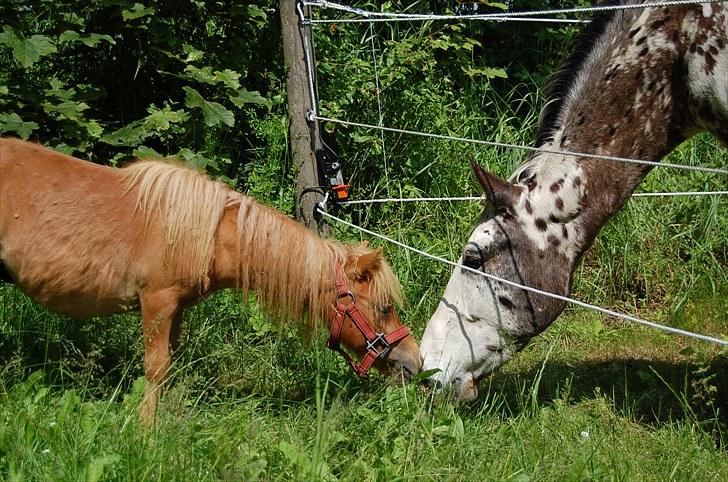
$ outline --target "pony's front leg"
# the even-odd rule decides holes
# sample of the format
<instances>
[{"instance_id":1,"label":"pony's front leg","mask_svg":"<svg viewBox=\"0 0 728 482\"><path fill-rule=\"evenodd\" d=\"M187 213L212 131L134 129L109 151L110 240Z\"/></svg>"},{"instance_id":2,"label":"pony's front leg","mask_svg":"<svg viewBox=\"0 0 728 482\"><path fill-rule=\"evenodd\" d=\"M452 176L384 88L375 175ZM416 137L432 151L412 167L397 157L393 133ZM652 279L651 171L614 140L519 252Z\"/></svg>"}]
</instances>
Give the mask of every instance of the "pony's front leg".
<instances>
[{"instance_id":1,"label":"pony's front leg","mask_svg":"<svg viewBox=\"0 0 728 482\"><path fill-rule=\"evenodd\" d=\"M161 391L163 382L171 365L170 348L170 342L177 343L175 339L178 335L182 310L176 290L166 290L140 296L143 322L144 350L144 366L147 383L143 400L140 409L140 418L143 423L150 425L154 423L157 404Z\"/></svg>"}]
</instances>

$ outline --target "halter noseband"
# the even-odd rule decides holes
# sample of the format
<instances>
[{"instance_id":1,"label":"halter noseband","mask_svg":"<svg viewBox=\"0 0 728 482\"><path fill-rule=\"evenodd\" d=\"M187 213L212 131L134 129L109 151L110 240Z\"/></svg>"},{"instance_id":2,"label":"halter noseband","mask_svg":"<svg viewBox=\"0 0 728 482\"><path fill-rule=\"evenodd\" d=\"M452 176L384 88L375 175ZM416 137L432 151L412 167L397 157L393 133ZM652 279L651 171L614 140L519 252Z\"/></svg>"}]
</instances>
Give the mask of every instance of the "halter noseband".
<instances>
[{"instance_id":1,"label":"halter noseband","mask_svg":"<svg viewBox=\"0 0 728 482\"><path fill-rule=\"evenodd\" d=\"M337 261L336 266L336 315L332 324L330 336L326 345L343 356L358 376L364 377L376 359L385 356L393 345L409 335L409 330L404 324L386 336L383 332L376 333L356 306L356 299L353 293L348 290L346 280L341 263ZM358 364L340 345L341 335L345 319L347 314L366 340L366 353ZM347 304L342 303L343 298L350 298L351 302Z\"/></svg>"}]
</instances>

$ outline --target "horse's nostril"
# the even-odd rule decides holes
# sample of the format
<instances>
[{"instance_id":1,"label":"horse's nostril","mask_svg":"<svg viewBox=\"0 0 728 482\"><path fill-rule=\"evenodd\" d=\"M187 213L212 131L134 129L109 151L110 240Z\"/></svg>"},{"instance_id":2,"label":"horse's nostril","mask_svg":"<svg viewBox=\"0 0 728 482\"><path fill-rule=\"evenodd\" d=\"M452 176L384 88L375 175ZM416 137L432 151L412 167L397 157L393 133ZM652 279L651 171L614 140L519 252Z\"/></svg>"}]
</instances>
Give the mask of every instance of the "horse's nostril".
<instances>
[{"instance_id":1,"label":"horse's nostril","mask_svg":"<svg viewBox=\"0 0 728 482\"><path fill-rule=\"evenodd\" d=\"M443 383L439 380L433 379L431 378L427 380L429 387L435 390L441 390L443 387Z\"/></svg>"}]
</instances>

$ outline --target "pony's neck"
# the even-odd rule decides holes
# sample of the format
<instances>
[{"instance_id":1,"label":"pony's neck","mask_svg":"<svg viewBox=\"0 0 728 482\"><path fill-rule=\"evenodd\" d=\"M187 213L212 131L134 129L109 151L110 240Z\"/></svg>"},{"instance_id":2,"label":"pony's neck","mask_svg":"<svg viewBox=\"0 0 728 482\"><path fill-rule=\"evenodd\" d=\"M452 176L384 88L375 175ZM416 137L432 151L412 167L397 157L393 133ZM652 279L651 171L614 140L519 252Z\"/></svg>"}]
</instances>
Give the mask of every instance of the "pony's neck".
<instances>
[{"instance_id":1,"label":"pony's neck","mask_svg":"<svg viewBox=\"0 0 728 482\"><path fill-rule=\"evenodd\" d=\"M297 222L266 206L246 196L240 195L239 201L228 206L218 229L213 267L215 289L232 288L256 292L259 301L270 314L284 320L296 321L306 319L312 326L320 320L330 325L333 314L332 309L335 299L334 273L337 260L343 262L346 256L346 245L321 238Z\"/></svg>"}]
</instances>

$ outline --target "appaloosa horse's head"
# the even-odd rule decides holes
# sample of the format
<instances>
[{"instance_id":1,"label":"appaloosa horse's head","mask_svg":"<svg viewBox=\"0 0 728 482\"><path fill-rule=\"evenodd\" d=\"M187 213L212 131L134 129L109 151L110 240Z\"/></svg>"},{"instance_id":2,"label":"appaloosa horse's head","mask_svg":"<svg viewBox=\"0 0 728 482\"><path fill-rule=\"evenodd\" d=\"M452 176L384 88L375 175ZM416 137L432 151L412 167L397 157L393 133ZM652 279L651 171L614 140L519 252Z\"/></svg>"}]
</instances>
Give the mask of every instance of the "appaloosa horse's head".
<instances>
[{"instance_id":1,"label":"appaloosa horse's head","mask_svg":"<svg viewBox=\"0 0 728 482\"><path fill-rule=\"evenodd\" d=\"M625 202L652 167L562 154L566 151L658 161L685 138L706 129L724 142L728 142L728 65L726 4L713 3L695 6L648 8L619 11L595 19L579 40L576 49L554 81L551 96L543 110L536 145L552 152L534 154L506 181L486 172L476 165L472 165L491 208L476 225L464 248L460 264L510 281L564 296L569 292L573 271L603 225ZM456 395L463 400L477 397L477 381L509 359L535 335L544 330L563 310L564 302L490 279L463 268L455 268L436 311L428 323L422 342L423 370L440 369L432 378L436 385L455 385Z\"/></svg>"}]
</instances>

